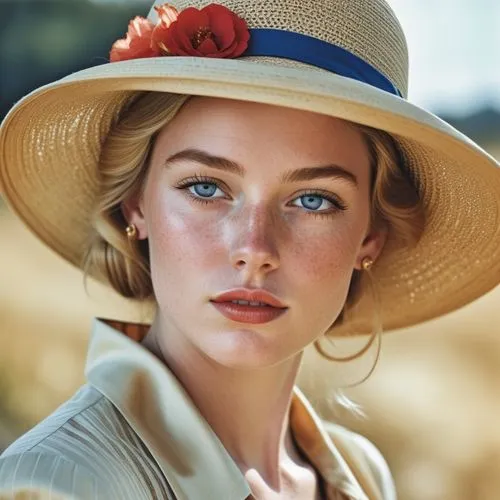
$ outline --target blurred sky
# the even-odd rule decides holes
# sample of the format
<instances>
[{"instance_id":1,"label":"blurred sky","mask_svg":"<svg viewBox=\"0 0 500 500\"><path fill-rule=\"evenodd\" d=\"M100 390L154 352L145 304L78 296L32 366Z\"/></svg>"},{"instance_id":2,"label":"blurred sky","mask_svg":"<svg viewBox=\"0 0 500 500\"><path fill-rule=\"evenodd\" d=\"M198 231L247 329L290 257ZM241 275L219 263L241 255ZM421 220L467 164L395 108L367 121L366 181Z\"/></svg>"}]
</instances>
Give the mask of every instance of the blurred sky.
<instances>
[{"instance_id":1,"label":"blurred sky","mask_svg":"<svg viewBox=\"0 0 500 500\"><path fill-rule=\"evenodd\" d=\"M389 0L400 20L406 33L410 54L410 101L439 110L447 110L451 108L456 112L457 102L461 102L460 110L465 114L488 102L493 103L496 108L500 110L500 0Z\"/></svg>"},{"instance_id":2,"label":"blurred sky","mask_svg":"<svg viewBox=\"0 0 500 500\"><path fill-rule=\"evenodd\" d=\"M460 112L465 115L489 103L500 110L500 0L388 0L401 21L407 37L410 54L410 100L416 103L440 112ZM147 10L153 0L135 0L139 7ZM132 0L91 0L97 3L108 3L128 2Z\"/></svg>"}]
</instances>

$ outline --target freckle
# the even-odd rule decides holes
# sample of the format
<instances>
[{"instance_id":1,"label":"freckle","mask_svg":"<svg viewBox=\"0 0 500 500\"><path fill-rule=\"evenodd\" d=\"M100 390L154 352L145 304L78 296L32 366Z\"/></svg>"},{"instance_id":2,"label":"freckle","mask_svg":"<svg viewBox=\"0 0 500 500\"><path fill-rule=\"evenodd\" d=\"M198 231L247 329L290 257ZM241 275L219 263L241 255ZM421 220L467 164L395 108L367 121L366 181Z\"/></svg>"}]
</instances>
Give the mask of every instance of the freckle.
<instances>
[{"instance_id":1,"label":"freckle","mask_svg":"<svg viewBox=\"0 0 500 500\"><path fill-rule=\"evenodd\" d=\"M338 249L336 251L336 241L332 243L332 239L329 235L328 237L320 238L312 240L310 239L305 243L300 246L293 247L293 261L300 261L301 270L309 275L313 279L320 279L326 272L330 273L338 268L338 261L341 260Z\"/></svg>"}]
</instances>

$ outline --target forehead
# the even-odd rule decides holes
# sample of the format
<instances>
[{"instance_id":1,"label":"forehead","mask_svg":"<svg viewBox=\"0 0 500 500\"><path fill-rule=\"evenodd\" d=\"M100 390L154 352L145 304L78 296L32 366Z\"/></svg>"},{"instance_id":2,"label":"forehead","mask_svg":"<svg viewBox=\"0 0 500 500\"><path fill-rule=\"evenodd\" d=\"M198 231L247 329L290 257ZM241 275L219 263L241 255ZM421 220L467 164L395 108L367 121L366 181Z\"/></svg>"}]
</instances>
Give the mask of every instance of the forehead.
<instances>
[{"instance_id":1,"label":"forehead","mask_svg":"<svg viewBox=\"0 0 500 500\"><path fill-rule=\"evenodd\" d=\"M158 147L168 153L173 153L180 149L192 147L200 148L217 155L228 156L237 161L248 162L269 162L272 157L273 163L283 161L283 168L311 166L315 163L335 162L347 168L355 169L353 173L360 174L362 170L369 169L369 158L367 146L362 134L356 126L343 120L315 113L265 104L234 100L202 97L191 97L172 121L167 125L158 138Z\"/></svg>"}]
</instances>

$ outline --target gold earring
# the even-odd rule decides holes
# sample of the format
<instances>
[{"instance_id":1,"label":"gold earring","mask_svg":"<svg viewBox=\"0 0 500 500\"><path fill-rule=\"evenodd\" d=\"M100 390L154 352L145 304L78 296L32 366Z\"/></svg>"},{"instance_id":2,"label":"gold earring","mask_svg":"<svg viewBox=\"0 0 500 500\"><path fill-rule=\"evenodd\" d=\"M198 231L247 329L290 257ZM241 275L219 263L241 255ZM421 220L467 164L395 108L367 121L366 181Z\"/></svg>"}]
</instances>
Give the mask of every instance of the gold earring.
<instances>
[{"instance_id":1,"label":"gold earring","mask_svg":"<svg viewBox=\"0 0 500 500\"><path fill-rule=\"evenodd\" d=\"M361 263L361 266L364 271L370 271L374 263L373 259L371 257L367 256L368 257L364 257Z\"/></svg>"},{"instance_id":2,"label":"gold earring","mask_svg":"<svg viewBox=\"0 0 500 500\"><path fill-rule=\"evenodd\" d=\"M137 227L133 224L131 224L126 227L126 234L129 240L135 240L137 237Z\"/></svg>"}]
</instances>

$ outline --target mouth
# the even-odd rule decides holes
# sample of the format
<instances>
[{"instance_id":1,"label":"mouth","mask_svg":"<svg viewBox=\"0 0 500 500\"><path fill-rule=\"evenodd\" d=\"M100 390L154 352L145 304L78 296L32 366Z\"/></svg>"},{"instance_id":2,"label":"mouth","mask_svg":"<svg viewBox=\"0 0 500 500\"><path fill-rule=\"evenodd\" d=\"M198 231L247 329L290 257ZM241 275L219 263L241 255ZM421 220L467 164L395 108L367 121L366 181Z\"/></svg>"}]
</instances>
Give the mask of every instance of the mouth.
<instances>
[{"instance_id":1,"label":"mouth","mask_svg":"<svg viewBox=\"0 0 500 500\"><path fill-rule=\"evenodd\" d=\"M235 289L219 295L210 301L217 310L228 319L242 323L261 324L270 322L284 314L289 309L281 300L266 290L260 289Z\"/></svg>"},{"instance_id":2,"label":"mouth","mask_svg":"<svg viewBox=\"0 0 500 500\"><path fill-rule=\"evenodd\" d=\"M224 316L229 319L237 322L255 324L263 324L275 320L286 312L288 308L278 308L262 302L252 302L241 300L232 300L234 301L222 302L217 302L211 301L214 307Z\"/></svg>"}]
</instances>

